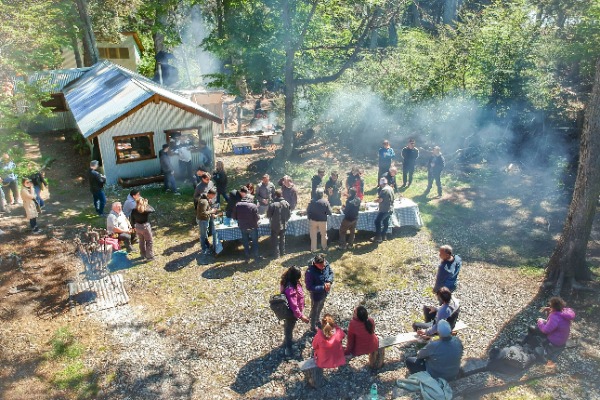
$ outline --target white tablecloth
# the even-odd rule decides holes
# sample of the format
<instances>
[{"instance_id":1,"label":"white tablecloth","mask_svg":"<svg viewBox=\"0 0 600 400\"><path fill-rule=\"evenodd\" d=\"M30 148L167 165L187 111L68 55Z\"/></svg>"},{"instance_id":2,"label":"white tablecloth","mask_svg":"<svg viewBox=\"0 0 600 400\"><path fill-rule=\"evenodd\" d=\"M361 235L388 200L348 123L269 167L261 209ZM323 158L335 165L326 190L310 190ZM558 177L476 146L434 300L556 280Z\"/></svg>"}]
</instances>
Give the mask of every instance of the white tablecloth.
<instances>
[{"instance_id":1,"label":"white tablecloth","mask_svg":"<svg viewBox=\"0 0 600 400\"><path fill-rule=\"evenodd\" d=\"M388 232L391 233L392 227L413 226L420 227L423 225L419 211L418 205L411 200L403 198L394 202L394 211L392 215ZM288 224L286 234L296 236L309 235L309 222L306 216L299 216L294 212ZM379 211L376 210L360 211L356 229L366 231L375 231L374 221ZM228 241L231 240L241 239L241 232L233 220L234 225L228 226L221 224L216 226L218 233L219 239ZM339 229L344 216L343 214L334 214L328 217L328 229ZM259 227L258 232L259 236L270 236L270 224L268 218L261 218L259 222Z\"/></svg>"}]
</instances>

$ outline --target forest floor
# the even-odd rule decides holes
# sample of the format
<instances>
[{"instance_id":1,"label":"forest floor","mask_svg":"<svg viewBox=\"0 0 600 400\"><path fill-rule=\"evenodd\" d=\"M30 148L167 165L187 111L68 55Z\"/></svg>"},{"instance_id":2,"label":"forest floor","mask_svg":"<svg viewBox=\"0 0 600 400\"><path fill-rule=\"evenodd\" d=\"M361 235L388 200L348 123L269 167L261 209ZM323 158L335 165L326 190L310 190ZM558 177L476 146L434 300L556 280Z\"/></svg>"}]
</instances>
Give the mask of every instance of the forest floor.
<instances>
[{"instance_id":1,"label":"forest floor","mask_svg":"<svg viewBox=\"0 0 600 400\"><path fill-rule=\"evenodd\" d=\"M84 268L73 241L90 226L104 227L104 221L95 217L85 176L87 159L72 154L73 142L59 134L37 135L26 150L33 163L49 157L57 159L46 173L50 181L50 198L39 222L44 234L31 236L21 207L16 206L0 217L0 345L0 399L201 399L222 398L283 399L356 399L367 394L372 383L377 383L381 398L396 398L395 380L406 375L403 359L416 351L416 346L387 350L384 368L371 372L364 357L355 358L348 365L325 373L327 384L319 390L307 388L296 362L310 356L310 337L306 325L299 323L295 331L295 356L286 360L280 347L284 334L268 307L268 297L276 291L283 268L292 265L306 266L310 257L308 237L289 238L286 256L245 265L239 243L226 243L224 253L216 259L199 256L198 235L194 221L190 187L182 186L182 197L163 194L159 184L143 187L142 193L157 210L154 222L156 261L145 263L134 253L124 262L109 265L110 272L123 274L129 305L75 317L68 308L67 282L82 279ZM485 358L491 348L514 342L539 315L538 311L550 295L541 288L543 268L559 235L568 204L566 196L542 178L541 170L505 174L499 165L450 165L443 181L445 193L441 200L421 196L426 184L422 170L416 174L415 183L402 194L418 203L425 225L422 229L402 228L395 231L393 238L377 246L369 241L369 232L359 232L354 251L340 251L331 246L327 256L336 274L335 287L324 308L346 328L356 304L366 304L381 336L409 331L412 321L420 318L421 305L434 300L430 292L440 244L450 243L465 261L456 294L462 302L461 318L470 328L458 335L465 345L465 358ZM600 263L600 215L596 217L587 257L596 275L590 291L580 291L565 297L578 314L572 330L578 345L561 353L554 373L520 385L474 394L468 398L503 399L600 399L600 357L598 275ZM303 149L290 168L306 205L310 177L321 164L347 172L352 158L316 144ZM247 181L258 182L270 152L259 149L246 156L222 155L232 180L231 187ZM374 197L376 167L365 160L355 160L366 168L367 197ZM125 200L127 189L107 189L108 201ZM267 239L261 239L260 253L268 255Z\"/></svg>"}]
</instances>

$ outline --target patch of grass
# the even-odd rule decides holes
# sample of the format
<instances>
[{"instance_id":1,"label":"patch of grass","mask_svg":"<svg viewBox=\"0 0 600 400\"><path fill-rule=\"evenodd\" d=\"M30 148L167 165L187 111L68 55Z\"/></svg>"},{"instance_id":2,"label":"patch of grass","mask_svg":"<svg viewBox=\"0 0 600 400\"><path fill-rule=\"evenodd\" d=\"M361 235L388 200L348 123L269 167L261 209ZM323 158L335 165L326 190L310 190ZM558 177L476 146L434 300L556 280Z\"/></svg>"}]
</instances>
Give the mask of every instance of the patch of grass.
<instances>
[{"instance_id":1,"label":"patch of grass","mask_svg":"<svg viewBox=\"0 0 600 400\"><path fill-rule=\"evenodd\" d=\"M67 327L60 327L55 333L50 341L50 345L52 346L52 350L46 353L46 358L51 360L68 359L72 360L80 357L83 352L82 346L77 341L74 336Z\"/></svg>"},{"instance_id":2,"label":"patch of grass","mask_svg":"<svg viewBox=\"0 0 600 400\"><path fill-rule=\"evenodd\" d=\"M81 361L76 361L68 364L61 370L57 372L53 380L54 383L59 389L75 391L78 399L82 399L94 398L98 395L99 388L96 375L90 370L85 367Z\"/></svg>"},{"instance_id":3,"label":"patch of grass","mask_svg":"<svg viewBox=\"0 0 600 400\"><path fill-rule=\"evenodd\" d=\"M544 275L545 271L545 266L547 262L547 259L535 259L537 260L532 260L524 265L518 267L518 270L524 275L530 277L540 277Z\"/></svg>"}]
</instances>

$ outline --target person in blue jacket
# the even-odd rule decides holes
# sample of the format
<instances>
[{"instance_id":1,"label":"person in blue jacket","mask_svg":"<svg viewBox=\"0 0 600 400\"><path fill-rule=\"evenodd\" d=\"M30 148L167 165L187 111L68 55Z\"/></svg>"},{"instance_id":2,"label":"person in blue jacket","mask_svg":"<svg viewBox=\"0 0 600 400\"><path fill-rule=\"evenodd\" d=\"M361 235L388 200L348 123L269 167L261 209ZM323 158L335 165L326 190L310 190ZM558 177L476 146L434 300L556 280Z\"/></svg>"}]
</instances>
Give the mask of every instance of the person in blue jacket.
<instances>
[{"instance_id":1,"label":"person in blue jacket","mask_svg":"<svg viewBox=\"0 0 600 400\"><path fill-rule=\"evenodd\" d=\"M432 292L437 293L442 287L446 287L453 293L456 289L458 281L458 277L462 264L460 256L453 254L453 250L451 246L447 245L444 245L439 247L439 255L441 262L438 268L436 279Z\"/></svg>"},{"instance_id":2,"label":"person in blue jacket","mask_svg":"<svg viewBox=\"0 0 600 400\"><path fill-rule=\"evenodd\" d=\"M378 152L378 165L379 169L378 174L378 180L391 168L393 159L395 158L395 153L388 140L384 140L382 146Z\"/></svg>"},{"instance_id":3,"label":"person in blue jacket","mask_svg":"<svg viewBox=\"0 0 600 400\"><path fill-rule=\"evenodd\" d=\"M334 275L329 262L325 260L324 254L318 254L308 263L308 269L305 274L305 281L306 289L309 291L311 300L310 323L310 328L313 333L316 333L317 323L320 319L320 315L324 305L325 300L330 291L334 279Z\"/></svg>"}]
</instances>

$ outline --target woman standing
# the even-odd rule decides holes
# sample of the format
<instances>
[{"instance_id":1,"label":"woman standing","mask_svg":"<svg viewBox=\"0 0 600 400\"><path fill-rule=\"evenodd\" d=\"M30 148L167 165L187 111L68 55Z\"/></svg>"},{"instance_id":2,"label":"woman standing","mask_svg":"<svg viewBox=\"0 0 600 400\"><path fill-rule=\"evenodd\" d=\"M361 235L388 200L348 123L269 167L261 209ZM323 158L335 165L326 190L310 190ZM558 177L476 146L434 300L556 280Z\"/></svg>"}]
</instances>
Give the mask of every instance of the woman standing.
<instances>
[{"instance_id":1,"label":"woman standing","mask_svg":"<svg viewBox=\"0 0 600 400\"><path fill-rule=\"evenodd\" d=\"M212 176L214 182L217 189L217 195L216 202L220 204L220 197L222 196L225 201L229 203L229 199L227 193L227 188L228 178L225 170L223 161L219 159L216 163L216 168Z\"/></svg>"},{"instance_id":2,"label":"woman standing","mask_svg":"<svg viewBox=\"0 0 600 400\"><path fill-rule=\"evenodd\" d=\"M280 291L285 294L289 307L292 312L293 316L284 320L284 341L283 346L285 350L285 356L292 356L292 351L293 331L298 319L302 320L304 323L308 323L309 319L303 313L305 304L304 297L303 288L301 284L301 271L299 267L295 266L290 266L282 275L280 283Z\"/></svg>"},{"instance_id":3,"label":"woman standing","mask_svg":"<svg viewBox=\"0 0 600 400\"><path fill-rule=\"evenodd\" d=\"M347 189L352 188L356 188L356 195L362 202L364 195L364 181L362 177L362 173L361 169L357 166L353 166L351 170L348 174L346 181L346 185Z\"/></svg>"},{"instance_id":4,"label":"woman standing","mask_svg":"<svg viewBox=\"0 0 600 400\"><path fill-rule=\"evenodd\" d=\"M25 210L26 216L29 220L30 226L33 233L41 233L41 231L38 227L37 223L38 211L39 206L36 201L36 196L33 190L33 185L31 181L27 178L22 178L22 184L21 197L23 201L23 205Z\"/></svg>"},{"instance_id":5,"label":"woman standing","mask_svg":"<svg viewBox=\"0 0 600 400\"><path fill-rule=\"evenodd\" d=\"M368 312L364 306L358 306L354 311L353 318L350 322L348 330L348 336L345 354L348 355L358 356L366 354L370 354L378 350L378 346L379 344L377 335L375 335L375 325L373 319L368 317Z\"/></svg>"},{"instance_id":6,"label":"woman standing","mask_svg":"<svg viewBox=\"0 0 600 400\"><path fill-rule=\"evenodd\" d=\"M140 253L142 257L150 261L154 260L153 245L153 236L151 226L148 220L150 214L156 211L149 205L147 199L140 197L136 202L136 208L133 209L131 215L131 219L138 237Z\"/></svg>"},{"instance_id":7,"label":"woman standing","mask_svg":"<svg viewBox=\"0 0 600 400\"><path fill-rule=\"evenodd\" d=\"M322 328L317 330L317 332L313 340L312 345L317 366L320 368L335 368L345 364L344 350L342 345L342 341L345 336L344 331L337 326L333 318L330 314L325 314L322 320Z\"/></svg>"}]
</instances>

